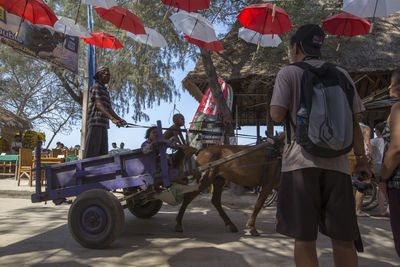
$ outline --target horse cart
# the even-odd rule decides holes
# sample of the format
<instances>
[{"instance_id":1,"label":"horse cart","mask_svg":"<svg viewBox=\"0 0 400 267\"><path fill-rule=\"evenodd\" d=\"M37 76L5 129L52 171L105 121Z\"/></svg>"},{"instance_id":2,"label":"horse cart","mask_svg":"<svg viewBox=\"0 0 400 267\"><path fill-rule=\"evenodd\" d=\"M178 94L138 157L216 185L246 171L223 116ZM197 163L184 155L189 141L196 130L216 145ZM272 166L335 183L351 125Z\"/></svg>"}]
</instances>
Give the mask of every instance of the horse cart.
<instances>
[{"instance_id":1,"label":"horse cart","mask_svg":"<svg viewBox=\"0 0 400 267\"><path fill-rule=\"evenodd\" d=\"M40 160L40 149L37 149L36 160L36 193L31 196L32 202L53 201L56 205L65 202L68 198L75 197L69 210L68 219L69 229L74 239L83 246L89 248L104 248L111 244L122 231L124 223L124 208L128 208L133 215L140 218L149 218L157 214L163 203L160 199L155 198L156 194L169 188L172 181L178 178L178 171L168 168L166 150L170 144L164 142L159 142L159 153L142 154L141 149L80 160L72 162L41 167ZM246 154L242 151L225 159L201 167L198 171L200 172ZM161 121L157 121L158 137L162 137ZM46 189L42 192L42 183Z\"/></svg>"}]
</instances>

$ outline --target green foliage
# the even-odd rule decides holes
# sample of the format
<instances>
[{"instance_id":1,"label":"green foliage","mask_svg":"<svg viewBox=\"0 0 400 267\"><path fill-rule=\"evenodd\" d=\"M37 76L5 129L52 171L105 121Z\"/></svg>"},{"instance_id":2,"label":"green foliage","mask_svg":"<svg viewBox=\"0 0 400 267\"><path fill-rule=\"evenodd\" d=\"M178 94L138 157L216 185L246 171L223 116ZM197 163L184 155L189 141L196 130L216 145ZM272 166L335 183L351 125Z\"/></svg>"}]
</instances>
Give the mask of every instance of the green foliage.
<instances>
[{"instance_id":1,"label":"green foliage","mask_svg":"<svg viewBox=\"0 0 400 267\"><path fill-rule=\"evenodd\" d=\"M68 131L72 123L79 118L78 105L75 101L73 101L67 91L62 87L48 64L22 55L7 47L5 47L0 50L0 106L1 106L32 122L35 128L39 129L45 127L52 130L68 119L64 130Z\"/></svg>"}]
</instances>

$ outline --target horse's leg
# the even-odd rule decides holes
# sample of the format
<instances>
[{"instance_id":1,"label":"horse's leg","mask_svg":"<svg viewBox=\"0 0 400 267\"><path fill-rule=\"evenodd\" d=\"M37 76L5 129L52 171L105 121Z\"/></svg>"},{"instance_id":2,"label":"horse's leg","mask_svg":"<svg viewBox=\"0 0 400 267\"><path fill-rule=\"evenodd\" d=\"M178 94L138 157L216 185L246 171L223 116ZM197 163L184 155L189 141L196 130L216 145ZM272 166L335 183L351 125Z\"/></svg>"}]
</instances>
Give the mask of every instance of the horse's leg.
<instances>
[{"instance_id":1,"label":"horse's leg","mask_svg":"<svg viewBox=\"0 0 400 267\"><path fill-rule=\"evenodd\" d=\"M231 232L238 232L237 228L232 222L223 209L221 205L221 199L224 183L225 185L225 180L221 177L216 177L216 178L213 183L214 188L213 189L212 202L215 207L219 213L225 224Z\"/></svg>"},{"instance_id":2,"label":"horse's leg","mask_svg":"<svg viewBox=\"0 0 400 267\"><path fill-rule=\"evenodd\" d=\"M262 207L267 197L272 191L272 187L263 186L259 196L257 200L251 216L247 222L247 226L250 230L250 234L253 236L259 236L259 234L255 227L255 224L256 218Z\"/></svg>"},{"instance_id":3,"label":"horse's leg","mask_svg":"<svg viewBox=\"0 0 400 267\"><path fill-rule=\"evenodd\" d=\"M205 173L203 178L200 183L199 189L195 191L187 193L184 194L184 198L182 203L178 214L176 218L176 222L175 231L178 232L183 232L182 222L183 216L187 207L193 199L197 196L204 190L210 186L212 182L212 177L210 176L210 172L206 172L208 173Z\"/></svg>"}]
</instances>

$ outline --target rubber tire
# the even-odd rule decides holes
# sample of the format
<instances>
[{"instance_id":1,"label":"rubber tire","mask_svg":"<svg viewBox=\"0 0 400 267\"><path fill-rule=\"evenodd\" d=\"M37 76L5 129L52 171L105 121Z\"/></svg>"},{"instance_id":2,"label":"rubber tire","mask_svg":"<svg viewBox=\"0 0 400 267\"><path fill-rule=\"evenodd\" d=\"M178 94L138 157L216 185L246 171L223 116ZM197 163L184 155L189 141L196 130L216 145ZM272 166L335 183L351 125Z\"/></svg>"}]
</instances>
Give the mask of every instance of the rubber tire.
<instances>
[{"instance_id":1,"label":"rubber tire","mask_svg":"<svg viewBox=\"0 0 400 267\"><path fill-rule=\"evenodd\" d=\"M124 225L124 214L122 206L116 197L111 193L102 189L92 189L80 194L75 200L69 209L68 220L68 226L71 234L75 240L85 248L99 249L108 247L120 234L122 232ZM104 213L106 218L105 223L104 230L97 234L91 234L82 230L81 223L81 217L86 208L94 206L101 209Z\"/></svg>"},{"instance_id":2,"label":"rubber tire","mask_svg":"<svg viewBox=\"0 0 400 267\"><path fill-rule=\"evenodd\" d=\"M151 218L152 216L156 215L161 208L163 204L163 201L158 199L153 200L149 201L143 205L138 205L138 203L134 203L131 199L127 201L128 208L131 213L138 218L145 219Z\"/></svg>"}]
</instances>

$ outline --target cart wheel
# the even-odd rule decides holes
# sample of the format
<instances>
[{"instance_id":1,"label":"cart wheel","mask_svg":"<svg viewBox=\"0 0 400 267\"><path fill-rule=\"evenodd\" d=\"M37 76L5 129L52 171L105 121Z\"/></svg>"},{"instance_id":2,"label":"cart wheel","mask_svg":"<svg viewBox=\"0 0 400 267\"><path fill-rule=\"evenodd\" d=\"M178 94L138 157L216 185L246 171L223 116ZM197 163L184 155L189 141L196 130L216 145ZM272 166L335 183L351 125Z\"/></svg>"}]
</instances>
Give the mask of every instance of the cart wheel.
<instances>
[{"instance_id":1,"label":"cart wheel","mask_svg":"<svg viewBox=\"0 0 400 267\"><path fill-rule=\"evenodd\" d=\"M151 200L143 204L140 202L133 203L135 202L131 199L127 201L129 211L135 216L143 219L150 218L158 213L158 212L161 208L163 203L162 201L157 199L155 200Z\"/></svg>"},{"instance_id":2,"label":"cart wheel","mask_svg":"<svg viewBox=\"0 0 400 267\"><path fill-rule=\"evenodd\" d=\"M87 191L78 196L69 209L68 222L69 229L74 239L84 247L97 249L106 247L111 244L122 231L124 224L124 215L122 206L116 197L109 192L102 189L94 189Z\"/></svg>"}]
</instances>

